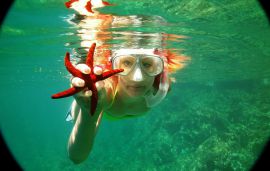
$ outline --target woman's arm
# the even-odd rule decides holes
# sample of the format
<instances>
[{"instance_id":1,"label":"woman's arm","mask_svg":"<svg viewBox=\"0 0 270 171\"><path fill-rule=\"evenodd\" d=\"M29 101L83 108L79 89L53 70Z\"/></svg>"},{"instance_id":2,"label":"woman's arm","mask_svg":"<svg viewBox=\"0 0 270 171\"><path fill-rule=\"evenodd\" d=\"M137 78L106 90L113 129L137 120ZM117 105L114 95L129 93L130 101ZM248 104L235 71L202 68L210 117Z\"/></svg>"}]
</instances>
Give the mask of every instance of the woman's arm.
<instances>
[{"instance_id":1,"label":"woman's arm","mask_svg":"<svg viewBox=\"0 0 270 171\"><path fill-rule=\"evenodd\" d=\"M97 86L98 92L98 102L96 111L93 116L90 114L91 102L91 94L88 92L82 91L74 95L74 101L71 110L71 114L74 120L74 126L70 135L68 143L68 153L69 157L74 163L78 164L84 161L88 156L92 148L94 143L94 139L102 117L102 113L104 109L108 106L110 99L108 98L107 91L102 87L99 81ZM84 87L84 82L77 77L75 77L71 80L72 86L80 87ZM85 65L77 65L77 68L82 71L84 70L88 70Z\"/></svg>"},{"instance_id":2,"label":"woman's arm","mask_svg":"<svg viewBox=\"0 0 270 171\"><path fill-rule=\"evenodd\" d=\"M94 115L92 117L90 114L90 99L89 97L87 101L82 101L82 99L77 97L75 97L75 102L73 102L72 111L72 115L74 118L74 126L70 135L68 143L68 151L69 157L74 163L78 164L84 161L88 156L93 146L95 136L100 122L102 117L102 110L99 104L96 111ZM80 106L79 104L84 104L84 106Z\"/></svg>"}]
</instances>

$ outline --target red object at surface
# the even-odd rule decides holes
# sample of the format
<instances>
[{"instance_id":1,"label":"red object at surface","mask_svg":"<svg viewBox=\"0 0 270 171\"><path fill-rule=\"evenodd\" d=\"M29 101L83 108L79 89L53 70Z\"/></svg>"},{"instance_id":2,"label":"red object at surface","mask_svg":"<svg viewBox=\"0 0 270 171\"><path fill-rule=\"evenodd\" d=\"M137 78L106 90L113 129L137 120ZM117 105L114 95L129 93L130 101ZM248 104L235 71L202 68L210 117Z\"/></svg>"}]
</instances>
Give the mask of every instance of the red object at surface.
<instances>
[{"instance_id":1,"label":"red object at surface","mask_svg":"<svg viewBox=\"0 0 270 171\"><path fill-rule=\"evenodd\" d=\"M103 80L123 71L123 69L118 69L107 71L103 73L100 75L95 75L93 72L94 68L93 64L93 60L94 52L96 45L97 44L93 43L89 50L86 60L86 65L90 67L91 71L90 74L85 74L80 71L74 67L70 61L70 55L67 51L65 58L65 65L67 69L74 77L78 77L84 80L85 82L85 86L83 87L72 87L66 90L53 95L52 96L53 99L55 99L67 97L71 96L87 88L87 89L92 91L91 102L91 107L90 112L92 116L93 116L96 110L98 99L98 92L95 84L98 80L99 81Z\"/></svg>"},{"instance_id":2,"label":"red object at surface","mask_svg":"<svg viewBox=\"0 0 270 171\"><path fill-rule=\"evenodd\" d=\"M71 0L65 3L65 4L67 8L70 8L72 4L73 3L78 1L80 0Z\"/></svg>"},{"instance_id":3,"label":"red object at surface","mask_svg":"<svg viewBox=\"0 0 270 171\"><path fill-rule=\"evenodd\" d=\"M92 6L91 1L88 1L86 5L85 6L86 10L91 13L95 13L92 11Z\"/></svg>"}]
</instances>

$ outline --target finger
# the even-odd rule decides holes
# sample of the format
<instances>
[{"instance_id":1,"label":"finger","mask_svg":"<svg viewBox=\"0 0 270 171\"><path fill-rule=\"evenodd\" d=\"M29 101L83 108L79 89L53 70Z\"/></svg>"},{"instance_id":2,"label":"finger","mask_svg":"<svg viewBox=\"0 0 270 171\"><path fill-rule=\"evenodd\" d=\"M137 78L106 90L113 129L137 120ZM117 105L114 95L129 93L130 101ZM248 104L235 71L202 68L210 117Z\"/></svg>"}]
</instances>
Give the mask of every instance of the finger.
<instances>
[{"instance_id":1,"label":"finger","mask_svg":"<svg viewBox=\"0 0 270 171\"><path fill-rule=\"evenodd\" d=\"M99 81L95 83L96 86L98 91L102 89L103 88L104 88L105 83L103 81Z\"/></svg>"},{"instance_id":2,"label":"finger","mask_svg":"<svg viewBox=\"0 0 270 171\"><path fill-rule=\"evenodd\" d=\"M75 66L77 67L76 68L85 74L89 74L91 71L90 67L89 67L85 64L79 64Z\"/></svg>"},{"instance_id":3,"label":"finger","mask_svg":"<svg viewBox=\"0 0 270 171\"><path fill-rule=\"evenodd\" d=\"M84 87L85 85L85 81L82 79L78 77L73 77L75 78L72 78L71 82L72 86L77 87Z\"/></svg>"},{"instance_id":4,"label":"finger","mask_svg":"<svg viewBox=\"0 0 270 171\"><path fill-rule=\"evenodd\" d=\"M85 96L89 97L92 96L92 91L90 90L86 90L88 91L85 91L84 95L85 93Z\"/></svg>"},{"instance_id":5,"label":"finger","mask_svg":"<svg viewBox=\"0 0 270 171\"><path fill-rule=\"evenodd\" d=\"M103 72L103 68L100 66L95 66L94 69L94 74L99 75L101 75Z\"/></svg>"}]
</instances>

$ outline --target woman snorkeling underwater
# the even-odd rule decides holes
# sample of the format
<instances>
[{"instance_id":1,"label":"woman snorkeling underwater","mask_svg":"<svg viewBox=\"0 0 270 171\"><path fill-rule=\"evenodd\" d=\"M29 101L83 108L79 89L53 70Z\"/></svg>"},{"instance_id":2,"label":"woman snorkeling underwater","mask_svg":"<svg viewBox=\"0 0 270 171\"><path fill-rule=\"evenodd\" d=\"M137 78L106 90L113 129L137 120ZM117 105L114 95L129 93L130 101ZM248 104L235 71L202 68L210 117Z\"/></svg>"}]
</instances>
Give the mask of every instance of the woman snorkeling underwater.
<instances>
[{"instance_id":1,"label":"woman snorkeling underwater","mask_svg":"<svg viewBox=\"0 0 270 171\"><path fill-rule=\"evenodd\" d=\"M74 96L75 99L72 105L71 111L71 115L75 123L70 136L68 146L68 151L70 159L75 163L79 163L86 159L93 145L93 142L102 117L104 113L108 117L119 119L146 114L152 107L156 105L166 96L169 86L169 80L166 73L166 68L164 64L164 58L153 53L149 50L141 49L121 49L114 54L111 59L113 69L123 69L125 70L118 75L96 84L99 98L96 110L94 115L89 115L90 111L90 97L92 94L91 90L85 90L78 93ZM84 80L77 77L75 77L70 80L73 87L83 87L85 84ZM89 74L91 69L86 64L79 64L75 67L85 74ZM94 73L98 75L102 74L103 69L97 65L94 69ZM158 89L155 88L155 81L159 81Z\"/></svg>"},{"instance_id":2,"label":"woman snorkeling underwater","mask_svg":"<svg viewBox=\"0 0 270 171\"><path fill-rule=\"evenodd\" d=\"M187 57L174 54L168 50L153 48L141 48L137 46L129 48L120 48L108 53L103 49L103 45L99 42L96 49L92 46L92 50L89 54L95 58L93 69L84 63L77 63L74 67L82 73L87 74L93 73L96 78L104 73L111 70L119 70L123 69L123 71L104 80L96 82L98 100L96 106L94 114L90 116L92 104L91 98L96 93L85 87L87 82L83 79L75 76L71 78L71 87L83 90L73 95L74 100L71 106L70 115L74 123L68 142L68 154L70 159L77 164L86 160L92 148L97 131L103 116L107 118L118 120L119 119L130 118L144 115L153 107L160 103L165 97L169 89L171 80L169 74L181 68L184 64L180 63ZM71 8L73 3L88 3L93 8L96 1L78 0L72 0L68 2L67 8ZM83 5L84 12L89 12L89 6ZM111 21L118 21L115 18ZM107 22L108 16L105 16ZM78 4L74 9L78 8ZM95 42L94 40L89 42Z\"/></svg>"}]
</instances>

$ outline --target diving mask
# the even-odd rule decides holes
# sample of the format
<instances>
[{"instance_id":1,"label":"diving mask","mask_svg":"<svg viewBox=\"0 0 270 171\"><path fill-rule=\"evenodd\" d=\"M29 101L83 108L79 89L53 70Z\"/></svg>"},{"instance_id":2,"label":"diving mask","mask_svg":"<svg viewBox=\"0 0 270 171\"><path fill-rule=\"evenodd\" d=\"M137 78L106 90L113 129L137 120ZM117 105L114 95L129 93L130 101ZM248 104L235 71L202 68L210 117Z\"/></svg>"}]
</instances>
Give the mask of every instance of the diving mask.
<instances>
[{"instance_id":1,"label":"diving mask","mask_svg":"<svg viewBox=\"0 0 270 171\"><path fill-rule=\"evenodd\" d=\"M146 52L148 51L142 51L145 49L133 49L131 50L126 50L126 54L122 53L117 53L113 56L111 60L113 69L124 69L123 73L122 71L119 75L127 75L131 72L140 68L143 72L144 73L149 76L155 76L163 72L164 64L163 59L159 56L154 54L150 54Z\"/></svg>"}]
</instances>

